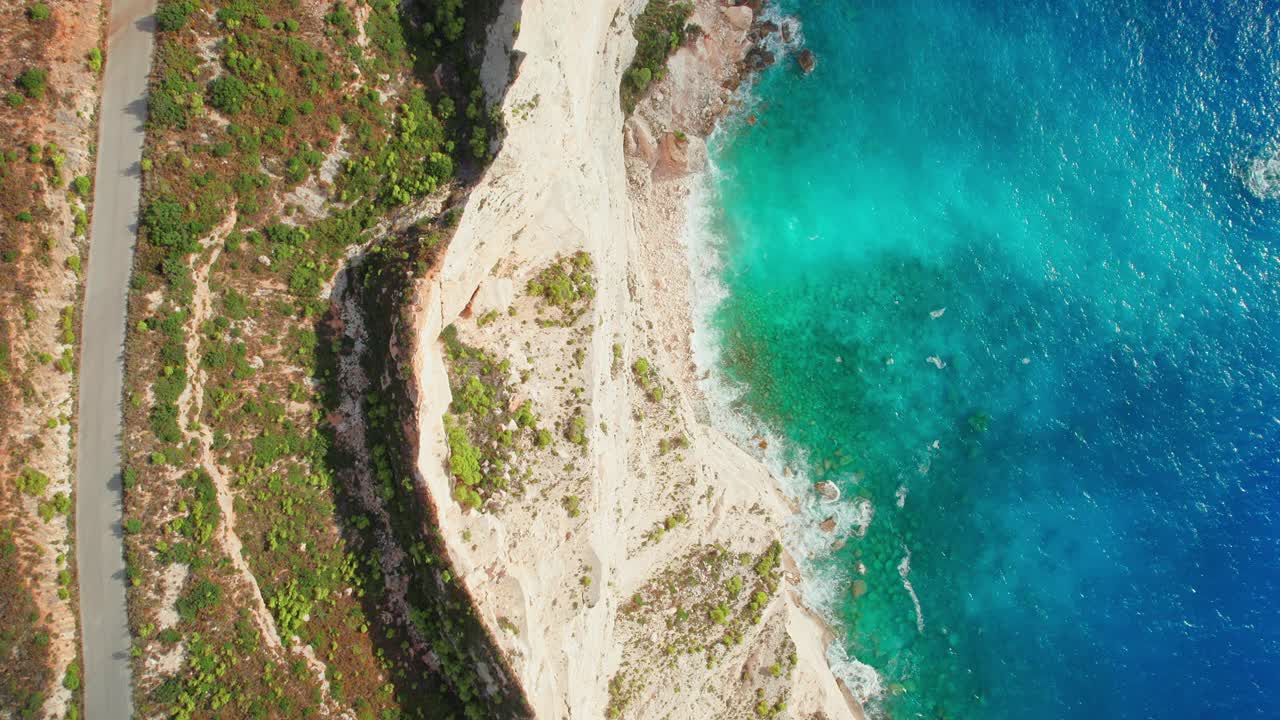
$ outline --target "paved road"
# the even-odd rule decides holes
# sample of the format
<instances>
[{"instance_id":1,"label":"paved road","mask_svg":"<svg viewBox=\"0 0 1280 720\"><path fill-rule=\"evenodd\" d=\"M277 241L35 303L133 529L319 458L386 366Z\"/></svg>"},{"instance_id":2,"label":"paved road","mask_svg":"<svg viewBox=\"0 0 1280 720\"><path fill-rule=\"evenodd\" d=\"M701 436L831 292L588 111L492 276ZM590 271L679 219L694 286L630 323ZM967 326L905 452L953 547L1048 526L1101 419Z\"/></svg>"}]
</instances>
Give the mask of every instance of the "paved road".
<instances>
[{"instance_id":1,"label":"paved road","mask_svg":"<svg viewBox=\"0 0 1280 720\"><path fill-rule=\"evenodd\" d=\"M77 553L80 583L86 720L129 720L132 716L130 645L126 606L120 466L123 384L123 358L127 294L136 237L147 85L153 46L153 18L155 0L113 0L111 10L99 130L95 190L84 313L79 390L78 482L76 508Z\"/></svg>"}]
</instances>

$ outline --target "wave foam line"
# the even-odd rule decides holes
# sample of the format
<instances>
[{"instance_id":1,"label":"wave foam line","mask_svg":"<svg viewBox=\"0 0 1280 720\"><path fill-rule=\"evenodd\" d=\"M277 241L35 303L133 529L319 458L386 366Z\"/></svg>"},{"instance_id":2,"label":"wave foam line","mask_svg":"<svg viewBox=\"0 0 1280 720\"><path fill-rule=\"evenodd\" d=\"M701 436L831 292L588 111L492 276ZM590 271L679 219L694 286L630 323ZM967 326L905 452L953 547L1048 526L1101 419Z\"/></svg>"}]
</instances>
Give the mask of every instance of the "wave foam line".
<instances>
[{"instance_id":1,"label":"wave foam line","mask_svg":"<svg viewBox=\"0 0 1280 720\"><path fill-rule=\"evenodd\" d=\"M800 567L802 600L836 630L844 629L836 612L853 578L845 567L825 561L832 553L832 539L864 534L875 513L871 501L855 497L834 503L826 502L813 490L813 479L802 469L808 461L804 449L794 447L763 421L733 407L746 389L725 376L719 363L722 339L715 328L714 315L729 294L722 281L724 240L717 232L713 185L721 170L709 161L708 169L690 191L683 234L691 276L693 334L691 345L701 388L712 424L761 461L781 488L801 508L783 530L784 543ZM877 670L849 655L839 633L827 649L827 659L835 675L863 705L882 694L882 680ZM826 518L835 518L836 528L832 533L823 533L818 526ZM723 124L715 133L729 132ZM765 450L760 449L759 439L765 439Z\"/></svg>"}]
</instances>

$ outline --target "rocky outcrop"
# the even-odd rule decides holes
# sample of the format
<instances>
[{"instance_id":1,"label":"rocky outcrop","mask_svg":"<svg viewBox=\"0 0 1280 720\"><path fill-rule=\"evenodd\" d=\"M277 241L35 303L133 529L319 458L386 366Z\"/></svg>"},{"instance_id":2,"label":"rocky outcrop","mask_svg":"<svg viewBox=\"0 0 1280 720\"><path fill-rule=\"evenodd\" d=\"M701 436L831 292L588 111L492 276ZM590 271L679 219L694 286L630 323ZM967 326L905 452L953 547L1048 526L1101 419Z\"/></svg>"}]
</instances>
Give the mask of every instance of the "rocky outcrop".
<instances>
[{"instance_id":1,"label":"rocky outcrop","mask_svg":"<svg viewBox=\"0 0 1280 720\"><path fill-rule=\"evenodd\" d=\"M797 56L797 62L805 75L809 74L816 68L816 57L812 50L805 48Z\"/></svg>"},{"instance_id":2,"label":"rocky outcrop","mask_svg":"<svg viewBox=\"0 0 1280 720\"><path fill-rule=\"evenodd\" d=\"M725 7L721 9L730 26L739 31L747 31L751 27L754 17L754 12L750 7L743 5L741 6L735 6Z\"/></svg>"},{"instance_id":3,"label":"rocky outcrop","mask_svg":"<svg viewBox=\"0 0 1280 720\"><path fill-rule=\"evenodd\" d=\"M787 19L783 21L781 28L781 33L783 42L789 45L793 43L795 39L796 31L795 20Z\"/></svg>"}]
</instances>

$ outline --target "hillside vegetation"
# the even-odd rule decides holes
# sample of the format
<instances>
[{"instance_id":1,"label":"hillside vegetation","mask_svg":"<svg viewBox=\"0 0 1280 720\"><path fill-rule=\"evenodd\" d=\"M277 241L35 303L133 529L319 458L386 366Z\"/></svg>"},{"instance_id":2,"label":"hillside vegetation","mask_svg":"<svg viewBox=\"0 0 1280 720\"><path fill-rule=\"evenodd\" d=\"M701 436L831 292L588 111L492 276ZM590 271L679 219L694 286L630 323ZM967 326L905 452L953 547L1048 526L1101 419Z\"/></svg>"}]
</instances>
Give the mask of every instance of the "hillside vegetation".
<instances>
[{"instance_id":1,"label":"hillside vegetation","mask_svg":"<svg viewBox=\"0 0 1280 720\"><path fill-rule=\"evenodd\" d=\"M426 509L409 473L402 471L389 403L367 379L389 362L386 327L411 280L431 267L458 217L450 198L489 160L502 123L481 90L474 51L496 9L492 2L439 1L304 4L282 0L211 2L166 0L157 11L158 37L145 158L142 236L135 265L128 338L126 522L137 701L140 716L213 717L300 717L351 712L356 718L483 718L518 714L524 702L506 683L435 545ZM500 680L484 685L476 667L483 661Z\"/></svg>"}]
</instances>

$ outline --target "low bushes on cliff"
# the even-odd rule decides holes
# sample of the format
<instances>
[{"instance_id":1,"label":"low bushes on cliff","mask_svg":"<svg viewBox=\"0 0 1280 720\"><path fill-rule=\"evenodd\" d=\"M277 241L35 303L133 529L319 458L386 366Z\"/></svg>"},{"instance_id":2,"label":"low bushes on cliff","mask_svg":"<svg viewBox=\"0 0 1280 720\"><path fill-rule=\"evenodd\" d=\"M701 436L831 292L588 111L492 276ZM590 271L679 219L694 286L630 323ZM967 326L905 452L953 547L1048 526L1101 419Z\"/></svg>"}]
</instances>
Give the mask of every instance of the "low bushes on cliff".
<instances>
[{"instance_id":1,"label":"low bushes on cliff","mask_svg":"<svg viewBox=\"0 0 1280 720\"><path fill-rule=\"evenodd\" d=\"M638 43L634 59L623 77L620 92L622 106L625 112L630 113L653 82L664 78L667 58L696 31L696 26L688 23L694 7L688 2L672 2L668 0L650 0L635 22L633 31Z\"/></svg>"}]
</instances>

